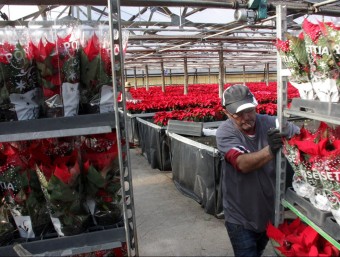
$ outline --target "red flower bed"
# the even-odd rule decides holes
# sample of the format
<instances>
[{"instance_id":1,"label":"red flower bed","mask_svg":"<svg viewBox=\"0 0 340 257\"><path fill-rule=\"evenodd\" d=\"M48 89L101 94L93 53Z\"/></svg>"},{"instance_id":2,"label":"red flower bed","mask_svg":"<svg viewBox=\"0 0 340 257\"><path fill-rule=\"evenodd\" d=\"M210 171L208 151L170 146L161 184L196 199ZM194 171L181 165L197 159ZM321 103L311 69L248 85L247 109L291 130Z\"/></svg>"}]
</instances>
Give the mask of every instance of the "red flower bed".
<instances>
[{"instance_id":1,"label":"red flower bed","mask_svg":"<svg viewBox=\"0 0 340 257\"><path fill-rule=\"evenodd\" d=\"M154 122L161 126L166 126L169 119L193 121L201 121L205 122L222 120L226 119L226 115L222 106L218 93L218 84L197 84L188 86L188 94L184 96L184 85L166 86L166 92L162 92L161 87L151 87L147 92L145 88L131 89L131 93L134 98L143 100L137 103L127 103L127 109L131 114L140 113L149 113L156 112L154 118ZM263 82L254 82L246 84L254 94L259 104L257 108L257 113L265 113L271 115L276 115L277 87L276 82L271 82L268 86ZM298 90L288 84L288 96L289 100L299 96ZM233 84L226 84L224 88L225 89Z\"/></svg>"}]
</instances>

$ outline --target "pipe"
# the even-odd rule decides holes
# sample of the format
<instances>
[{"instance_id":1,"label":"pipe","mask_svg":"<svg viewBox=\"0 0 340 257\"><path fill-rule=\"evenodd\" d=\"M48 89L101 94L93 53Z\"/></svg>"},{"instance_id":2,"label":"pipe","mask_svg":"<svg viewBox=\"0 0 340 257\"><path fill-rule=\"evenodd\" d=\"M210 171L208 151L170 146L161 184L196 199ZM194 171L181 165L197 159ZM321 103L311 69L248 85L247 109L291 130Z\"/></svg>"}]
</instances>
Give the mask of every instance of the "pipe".
<instances>
[{"instance_id":1,"label":"pipe","mask_svg":"<svg viewBox=\"0 0 340 257\"><path fill-rule=\"evenodd\" d=\"M122 0L121 6L157 6L180 7L194 7L215 8L235 9L238 8L248 8L248 4L235 4L235 1L217 0ZM287 7L288 11L301 11L305 13L314 13L316 9L318 14L323 15L340 17L340 8L332 7L324 8L315 8L308 3L291 2L284 2L285 6ZM82 5L103 6L107 6L107 0L49 0L49 5ZM1 4L8 5L46 5L46 0L1 0ZM276 5L281 3L272 2L267 4L268 11L276 11Z\"/></svg>"}]
</instances>

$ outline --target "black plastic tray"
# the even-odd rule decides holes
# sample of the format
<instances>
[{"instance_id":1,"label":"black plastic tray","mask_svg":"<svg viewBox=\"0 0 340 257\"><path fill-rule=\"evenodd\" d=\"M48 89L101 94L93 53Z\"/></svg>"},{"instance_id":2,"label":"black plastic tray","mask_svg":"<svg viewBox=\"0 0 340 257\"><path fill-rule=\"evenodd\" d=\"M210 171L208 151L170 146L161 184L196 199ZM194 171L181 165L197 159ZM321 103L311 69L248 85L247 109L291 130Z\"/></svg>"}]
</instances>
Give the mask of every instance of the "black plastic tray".
<instances>
[{"instance_id":1,"label":"black plastic tray","mask_svg":"<svg viewBox=\"0 0 340 257\"><path fill-rule=\"evenodd\" d=\"M325 211L320 210L314 207L312 203L309 200L297 195L295 191L291 188L288 188L285 195L285 200L295 207L305 216L318 226L331 237L338 241L340 240L340 226L335 220L331 212Z\"/></svg>"}]
</instances>

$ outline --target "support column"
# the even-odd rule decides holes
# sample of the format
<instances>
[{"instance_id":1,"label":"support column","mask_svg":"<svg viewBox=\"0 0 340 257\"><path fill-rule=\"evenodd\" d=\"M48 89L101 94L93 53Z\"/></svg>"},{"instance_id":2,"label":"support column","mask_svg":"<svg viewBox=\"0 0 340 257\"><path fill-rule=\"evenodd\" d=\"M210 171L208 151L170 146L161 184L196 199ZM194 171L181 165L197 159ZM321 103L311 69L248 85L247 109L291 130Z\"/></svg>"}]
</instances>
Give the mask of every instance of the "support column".
<instances>
[{"instance_id":1,"label":"support column","mask_svg":"<svg viewBox=\"0 0 340 257\"><path fill-rule=\"evenodd\" d=\"M276 155L276 176L275 209L275 215L274 224L276 227L283 222L284 216L284 208L280 201L284 198L286 183L286 160L280 148ZM277 116L279 123L279 128L281 132L283 131L287 118L284 116L283 111L287 106L287 77L282 75L282 71L283 67L281 58L278 52L277 54ZM285 33L287 30L287 7L280 5L276 5L276 37L282 40L285 40Z\"/></svg>"},{"instance_id":2,"label":"support column","mask_svg":"<svg viewBox=\"0 0 340 257\"><path fill-rule=\"evenodd\" d=\"M266 86L269 86L269 63L264 64L266 65L266 77L265 78Z\"/></svg>"},{"instance_id":3,"label":"support column","mask_svg":"<svg viewBox=\"0 0 340 257\"><path fill-rule=\"evenodd\" d=\"M134 88L137 89L137 80L136 71L136 67L134 67Z\"/></svg>"},{"instance_id":4,"label":"support column","mask_svg":"<svg viewBox=\"0 0 340 257\"><path fill-rule=\"evenodd\" d=\"M243 84L245 87L246 83L245 70L245 65L243 65Z\"/></svg>"},{"instance_id":5,"label":"support column","mask_svg":"<svg viewBox=\"0 0 340 257\"><path fill-rule=\"evenodd\" d=\"M170 85L172 85L172 70L171 69L169 70L170 76Z\"/></svg>"},{"instance_id":6,"label":"support column","mask_svg":"<svg viewBox=\"0 0 340 257\"><path fill-rule=\"evenodd\" d=\"M209 66L208 71L208 83L211 84L211 70Z\"/></svg>"},{"instance_id":7,"label":"support column","mask_svg":"<svg viewBox=\"0 0 340 257\"><path fill-rule=\"evenodd\" d=\"M221 100L222 98L222 97L224 86L224 69L223 52L223 46L221 43L220 47L219 56L219 96Z\"/></svg>"},{"instance_id":8,"label":"support column","mask_svg":"<svg viewBox=\"0 0 340 257\"><path fill-rule=\"evenodd\" d=\"M162 85L162 92L165 92L165 84L164 69L164 64L162 59L161 64L161 71Z\"/></svg>"},{"instance_id":9,"label":"support column","mask_svg":"<svg viewBox=\"0 0 340 257\"><path fill-rule=\"evenodd\" d=\"M187 57L184 57L184 95L187 95L188 93L188 74L187 61Z\"/></svg>"},{"instance_id":10,"label":"support column","mask_svg":"<svg viewBox=\"0 0 340 257\"><path fill-rule=\"evenodd\" d=\"M144 70L142 70L142 84L144 88L145 86L145 77Z\"/></svg>"},{"instance_id":11,"label":"support column","mask_svg":"<svg viewBox=\"0 0 340 257\"><path fill-rule=\"evenodd\" d=\"M148 65L145 66L146 80L146 91L150 90L149 89L149 76L148 69Z\"/></svg>"},{"instance_id":12,"label":"support column","mask_svg":"<svg viewBox=\"0 0 340 257\"><path fill-rule=\"evenodd\" d=\"M198 74L197 69L195 69L194 82L194 84L197 84L198 82Z\"/></svg>"},{"instance_id":13,"label":"support column","mask_svg":"<svg viewBox=\"0 0 340 257\"><path fill-rule=\"evenodd\" d=\"M227 79L227 69L225 66L224 71L224 85L226 83Z\"/></svg>"},{"instance_id":14,"label":"support column","mask_svg":"<svg viewBox=\"0 0 340 257\"><path fill-rule=\"evenodd\" d=\"M92 19L92 13L91 6L88 6L87 9L87 18L90 22Z\"/></svg>"}]
</instances>

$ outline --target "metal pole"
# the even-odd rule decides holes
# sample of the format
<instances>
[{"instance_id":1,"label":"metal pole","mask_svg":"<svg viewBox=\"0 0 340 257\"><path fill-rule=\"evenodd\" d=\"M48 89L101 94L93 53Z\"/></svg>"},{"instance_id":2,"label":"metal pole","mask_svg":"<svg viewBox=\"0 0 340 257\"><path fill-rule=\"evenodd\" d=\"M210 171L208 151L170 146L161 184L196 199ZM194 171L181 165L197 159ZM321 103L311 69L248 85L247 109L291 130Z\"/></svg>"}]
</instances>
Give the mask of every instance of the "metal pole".
<instances>
[{"instance_id":1,"label":"metal pole","mask_svg":"<svg viewBox=\"0 0 340 257\"><path fill-rule=\"evenodd\" d=\"M116 131L118 146L118 152L120 175L122 200L123 202L123 208L124 224L128 256L133 256L132 252L134 249L134 256L138 256L138 247L136 226L134 208L134 202L132 181L131 172L131 166L130 155L128 145L123 146L120 142L122 142L122 129L120 121L120 115L118 107L118 101L114 101ZM128 142L128 132L126 128L128 127L125 105L126 104L125 97L125 92L123 89L122 82L124 79L124 75L122 71L124 71L124 65L122 40L122 35L120 13L120 0L108 0L110 33L111 48L110 54L111 60L112 82L114 99L117 99L119 88L122 92L123 104L124 129L125 133L124 132L125 141ZM115 59L114 44L115 46L114 28L118 30L119 36L118 42L119 44L119 58ZM113 22L113 14L117 12L118 24L114 25ZM123 158L123 154L126 154L127 168ZM120 64L115 66L116 61ZM126 173L124 169L128 168Z\"/></svg>"},{"instance_id":2,"label":"metal pole","mask_svg":"<svg viewBox=\"0 0 340 257\"><path fill-rule=\"evenodd\" d=\"M142 70L142 80L143 88L145 85L145 79L144 70Z\"/></svg>"},{"instance_id":3,"label":"metal pole","mask_svg":"<svg viewBox=\"0 0 340 257\"><path fill-rule=\"evenodd\" d=\"M208 82L210 85L211 81L211 70L209 66L208 71Z\"/></svg>"},{"instance_id":4,"label":"metal pole","mask_svg":"<svg viewBox=\"0 0 340 257\"><path fill-rule=\"evenodd\" d=\"M221 43L220 47L219 56L219 96L221 100L222 98L223 91L224 85L224 70L223 53L223 46Z\"/></svg>"},{"instance_id":5,"label":"metal pole","mask_svg":"<svg viewBox=\"0 0 340 257\"><path fill-rule=\"evenodd\" d=\"M90 22L92 19L92 13L91 6L87 6L87 18Z\"/></svg>"},{"instance_id":6,"label":"metal pole","mask_svg":"<svg viewBox=\"0 0 340 257\"><path fill-rule=\"evenodd\" d=\"M266 63L266 86L269 86L269 63Z\"/></svg>"},{"instance_id":7,"label":"metal pole","mask_svg":"<svg viewBox=\"0 0 340 257\"><path fill-rule=\"evenodd\" d=\"M245 65L243 65L243 85L246 85L245 70Z\"/></svg>"},{"instance_id":8,"label":"metal pole","mask_svg":"<svg viewBox=\"0 0 340 257\"><path fill-rule=\"evenodd\" d=\"M136 67L134 67L134 88L137 89L137 80L136 71Z\"/></svg>"},{"instance_id":9,"label":"metal pole","mask_svg":"<svg viewBox=\"0 0 340 257\"><path fill-rule=\"evenodd\" d=\"M171 69L169 70L170 76L170 85L172 85L172 70Z\"/></svg>"},{"instance_id":10,"label":"metal pole","mask_svg":"<svg viewBox=\"0 0 340 257\"><path fill-rule=\"evenodd\" d=\"M162 92L165 92L165 84L164 69L164 64L162 60L161 63L161 71L162 85Z\"/></svg>"},{"instance_id":11,"label":"metal pole","mask_svg":"<svg viewBox=\"0 0 340 257\"><path fill-rule=\"evenodd\" d=\"M286 172L286 160L283 154L281 148L276 155L276 177L275 210L275 217L274 224L276 227L283 222L284 216L284 208L281 202L285 192ZM283 68L281 58L278 52L277 55L277 116L279 123L279 128L282 133L285 124L287 120L283 115L283 111L287 106L287 77L283 77L281 72ZM276 15L277 13L276 24L277 38L284 40L284 34L287 29L287 10L285 6L279 5L276 8Z\"/></svg>"},{"instance_id":12,"label":"metal pole","mask_svg":"<svg viewBox=\"0 0 340 257\"><path fill-rule=\"evenodd\" d=\"M184 95L187 95L188 93L188 72L187 61L187 57L184 57Z\"/></svg>"},{"instance_id":13,"label":"metal pole","mask_svg":"<svg viewBox=\"0 0 340 257\"><path fill-rule=\"evenodd\" d=\"M148 65L145 65L145 69L146 79L146 91L149 91L149 76L148 69Z\"/></svg>"}]
</instances>

